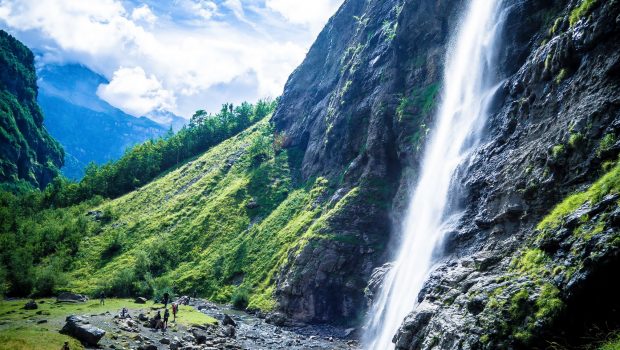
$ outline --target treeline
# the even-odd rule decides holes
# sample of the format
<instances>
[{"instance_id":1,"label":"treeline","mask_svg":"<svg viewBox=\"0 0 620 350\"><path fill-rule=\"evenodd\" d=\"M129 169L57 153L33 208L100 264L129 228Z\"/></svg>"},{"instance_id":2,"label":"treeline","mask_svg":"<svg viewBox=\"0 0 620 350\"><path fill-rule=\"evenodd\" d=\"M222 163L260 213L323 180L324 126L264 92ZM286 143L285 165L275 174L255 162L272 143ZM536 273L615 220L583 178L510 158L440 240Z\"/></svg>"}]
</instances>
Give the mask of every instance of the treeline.
<instances>
[{"instance_id":1,"label":"treeline","mask_svg":"<svg viewBox=\"0 0 620 350\"><path fill-rule=\"evenodd\" d=\"M245 102L235 107L231 104L224 104L219 113L210 114L202 110L197 111L192 117L188 125L175 134L171 131L164 137L157 140L152 140L136 146L128 150L119 160L99 166L92 162L86 169L84 178L78 183L73 183L63 178L56 178L45 191L47 202L56 206L66 206L79 203L95 196L101 196L105 198L115 198L132 191L148 183L161 174L174 168L190 159L203 153L211 147L242 131L274 111L277 101L267 100L261 100L254 104Z\"/></svg>"},{"instance_id":2,"label":"treeline","mask_svg":"<svg viewBox=\"0 0 620 350\"><path fill-rule=\"evenodd\" d=\"M79 182L72 182L59 176L41 192L25 182L0 184L0 295L24 296L31 295L43 296L50 295L66 284L66 273L75 261L79 245L87 233L95 233L112 217L112 213L102 212L96 221L84 214L87 210L103 202L103 198L115 198L146 184L161 174L203 153L213 146L238 133L269 115L275 109L276 101L262 100L255 104L243 103L236 107L226 103L218 113L210 114L201 110L195 113L188 125L175 134L171 132L165 137L138 145L130 149L117 161L98 166L93 164L88 167L85 177ZM163 289L152 283L141 287L140 292L146 295ZM126 291L114 290L113 292L123 295Z\"/></svg>"}]
</instances>

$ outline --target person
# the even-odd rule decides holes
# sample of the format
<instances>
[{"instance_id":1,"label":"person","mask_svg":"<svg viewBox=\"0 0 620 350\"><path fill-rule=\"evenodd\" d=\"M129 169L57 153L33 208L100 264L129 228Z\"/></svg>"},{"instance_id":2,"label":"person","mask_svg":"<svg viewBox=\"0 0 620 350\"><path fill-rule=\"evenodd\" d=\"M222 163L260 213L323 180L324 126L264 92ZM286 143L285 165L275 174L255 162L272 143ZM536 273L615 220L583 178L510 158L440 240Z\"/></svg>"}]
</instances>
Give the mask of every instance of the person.
<instances>
[{"instance_id":1,"label":"person","mask_svg":"<svg viewBox=\"0 0 620 350\"><path fill-rule=\"evenodd\" d=\"M155 328L156 330L163 326L162 320L161 311L158 310L156 316L154 317L155 323Z\"/></svg>"},{"instance_id":2,"label":"person","mask_svg":"<svg viewBox=\"0 0 620 350\"><path fill-rule=\"evenodd\" d=\"M70 344L66 341L65 340L63 347L62 346L61 350L70 350L69 345Z\"/></svg>"},{"instance_id":3,"label":"person","mask_svg":"<svg viewBox=\"0 0 620 350\"><path fill-rule=\"evenodd\" d=\"M126 307L123 307L121 311L121 318L127 318L129 317L128 310Z\"/></svg>"},{"instance_id":4,"label":"person","mask_svg":"<svg viewBox=\"0 0 620 350\"><path fill-rule=\"evenodd\" d=\"M176 315L178 311L178 305L177 303L173 303L172 306L173 321L176 322Z\"/></svg>"},{"instance_id":5,"label":"person","mask_svg":"<svg viewBox=\"0 0 620 350\"><path fill-rule=\"evenodd\" d=\"M100 305L105 305L105 294L103 290L100 295Z\"/></svg>"},{"instance_id":6,"label":"person","mask_svg":"<svg viewBox=\"0 0 620 350\"><path fill-rule=\"evenodd\" d=\"M163 298L164 307L167 308L167 304L169 300L169 293L165 292L167 293L164 293Z\"/></svg>"},{"instance_id":7,"label":"person","mask_svg":"<svg viewBox=\"0 0 620 350\"><path fill-rule=\"evenodd\" d=\"M162 333L164 329L167 329L168 325L169 315L169 311L166 307L164 314L164 320L162 330Z\"/></svg>"}]
</instances>

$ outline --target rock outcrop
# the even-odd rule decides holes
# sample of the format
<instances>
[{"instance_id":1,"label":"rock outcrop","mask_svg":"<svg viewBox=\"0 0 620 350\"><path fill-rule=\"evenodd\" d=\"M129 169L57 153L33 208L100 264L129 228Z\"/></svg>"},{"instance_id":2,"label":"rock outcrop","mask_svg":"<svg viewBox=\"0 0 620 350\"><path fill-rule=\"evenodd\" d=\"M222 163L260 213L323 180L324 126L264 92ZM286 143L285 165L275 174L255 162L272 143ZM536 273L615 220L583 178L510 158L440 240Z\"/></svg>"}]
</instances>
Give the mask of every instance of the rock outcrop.
<instances>
[{"instance_id":1,"label":"rock outcrop","mask_svg":"<svg viewBox=\"0 0 620 350\"><path fill-rule=\"evenodd\" d=\"M107 333L101 329L89 324L80 317L72 315L66 318L66 323L61 330L60 333L68 335L77 339L81 342L88 345L95 346L99 343L100 339Z\"/></svg>"},{"instance_id":2,"label":"rock outcrop","mask_svg":"<svg viewBox=\"0 0 620 350\"><path fill-rule=\"evenodd\" d=\"M447 236L440 263L417 298L419 302L394 339L399 349L440 349L532 347L562 338L574 341L592 325L617 322L618 317L605 310L617 309L617 300L601 288L605 275L618 266L616 201L613 196L616 186L565 215L553 226L540 226L553 207L575 192L584 191L613 168L619 152L620 118L620 40L620 3L614 1L547 0L506 0L502 2L505 20L498 70L505 81L496 94L482 144L472 163L462 167L454 185L463 200L452 204L464 212L455 230ZM398 244L401 220L411 186L415 181L426 134L433 128L433 118L442 84L443 57L465 2L457 0L347 0L329 22L298 69L291 75L272 121L285 141L283 146L300 154L299 166L303 179L324 176L334 188L333 195L319 199L338 207L326 217L318 233L303 248L290 253L286 265L278 276L276 293L280 310L293 319L312 322L352 322L360 319L365 301L363 293L368 282L375 281L366 291L371 295L381 274L372 271L390 260L390 248ZM588 314L581 305L596 293L599 310ZM568 319L578 319L583 322L562 322Z\"/></svg>"}]
</instances>

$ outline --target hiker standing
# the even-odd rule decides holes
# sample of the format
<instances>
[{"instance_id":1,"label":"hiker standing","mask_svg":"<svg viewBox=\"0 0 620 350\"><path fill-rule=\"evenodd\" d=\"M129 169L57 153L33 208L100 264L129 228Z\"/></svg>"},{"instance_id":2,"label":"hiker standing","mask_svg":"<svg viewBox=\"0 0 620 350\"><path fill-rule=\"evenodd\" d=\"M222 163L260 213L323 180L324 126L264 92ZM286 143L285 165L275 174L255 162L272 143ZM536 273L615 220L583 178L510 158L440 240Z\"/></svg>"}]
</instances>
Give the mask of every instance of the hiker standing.
<instances>
[{"instance_id":1,"label":"hiker standing","mask_svg":"<svg viewBox=\"0 0 620 350\"><path fill-rule=\"evenodd\" d=\"M167 308L167 304L169 300L169 293L165 292L167 293L164 293L163 298L163 303L165 308Z\"/></svg>"},{"instance_id":2,"label":"hiker standing","mask_svg":"<svg viewBox=\"0 0 620 350\"><path fill-rule=\"evenodd\" d=\"M60 349L63 350L70 350L69 345L69 343L68 342L64 342L64 344L62 348Z\"/></svg>"},{"instance_id":3,"label":"hiker standing","mask_svg":"<svg viewBox=\"0 0 620 350\"><path fill-rule=\"evenodd\" d=\"M172 306L173 321L176 322L176 315L178 311L178 305L177 303L173 303Z\"/></svg>"},{"instance_id":4,"label":"hiker standing","mask_svg":"<svg viewBox=\"0 0 620 350\"><path fill-rule=\"evenodd\" d=\"M105 305L105 293L102 291L100 295L100 305Z\"/></svg>"},{"instance_id":5,"label":"hiker standing","mask_svg":"<svg viewBox=\"0 0 620 350\"><path fill-rule=\"evenodd\" d=\"M164 319L162 331L163 333L163 330L168 328L169 312L169 311L166 307L164 314Z\"/></svg>"}]
</instances>

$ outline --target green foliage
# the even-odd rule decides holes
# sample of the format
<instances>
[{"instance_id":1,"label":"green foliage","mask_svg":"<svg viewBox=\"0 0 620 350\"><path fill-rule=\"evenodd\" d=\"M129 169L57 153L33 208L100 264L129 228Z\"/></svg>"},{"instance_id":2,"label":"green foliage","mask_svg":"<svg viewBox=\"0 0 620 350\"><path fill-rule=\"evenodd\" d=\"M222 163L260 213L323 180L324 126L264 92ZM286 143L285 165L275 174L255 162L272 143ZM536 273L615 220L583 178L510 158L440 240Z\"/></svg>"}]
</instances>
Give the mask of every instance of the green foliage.
<instances>
[{"instance_id":1,"label":"green foliage","mask_svg":"<svg viewBox=\"0 0 620 350\"><path fill-rule=\"evenodd\" d=\"M571 27L575 25L579 20L589 13L592 8L598 3L598 0L582 0L579 6L572 10L569 18L569 22Z\"/></svg>"},{"instance_id":2,"label":"green foliage","mask_svg":"<svg viewBox=\"0 0 620 350\"><path fill-rule=\"evenodd\" d=\"M620 350L620 333L618 333L610 339L601 344L600 345L597 349L598 350Z\"/></svg>"},{"instance_id":3,"label":"green foliage","mask_svg":"<svg viewBox=\"0 0 620 350\"><path fill-rule=\"evenodd\" d=\"M568 144L572 149L578 149L584 143L585 139L583 134L581 133L571 133L569 137Z\"/></svg>"},{"instance_id":4,"label":"green foliage","mask_svg":"<svg viewBox=\"0 0 620 350\"><path fill-rule=\"evenodd\" d=\"M562 68L558 74L555 79L556 84L560 84L568 75L568 70L564 68Z\"/></svg>"},{"instance_id":5,"label":"green foliage","mask_svg":"<svg viewBox=\"0 0 620 350\"><path fill-rule=\"evenodd\" d=\"M555 207L537 226L537 230L542 231L548 229L552 229L561 225L565 217L576 210L584 204L588 202L592 204L597 202L606 195L612 193L618 193L620 190L620 165L617 165L597 181L586 191L571 195Z\"/></svg>"},{"instance_id":6,"label":"green foliage","mask_svg":"<svg viewBox=\"0 0 620 350\"><path fill-rule=\"evenodd\" d=\"M231 303L235 308L240 309L244 309L248 306L249 300L249 292L247 288L243 287L240 287L236 288L231 297Z\"/></svg>"},{"instance_id":7,"label":"green foliage","mask_svg":"<svg viewBox=\"0 0 620 350\"><path fill-rule=\"evenodd\" d=\"M119 160L99 166L92 163L85 169L85 175L79 183L71 183L62 179L56 179L46 191L50 202L58 206L69 206L98 195L107 198L115 198L143 186L165 172L175 168L219 143L240 132L265 117L275 109L276 102L268 100L261 100L255 105L245 102L234 108L232 104L224 104L220 112L212 115L201 110L196 112L190 121L189 126L185 127L175 134L167 137L149 141L129 149Z\"/></svg>"},{"instance_id":8,"label":"green foliage","mask_svg":"<svg viewBox=\"0 0 620 350\"><path fill-rule=\"evenodd\" d=\"M58 169L63 165L64 153L61 147L47 132L43 125L43 116L36 100L37 95L36 76L34 65L34 56L30 50L14 38L4 31L0 30L0 143L0 182L8 182L13 183L23 180L38 188L44 188L51 179L58 174Z\"/></svg>"},{"instance_id":9,"label":"green foliage","mask_svg":"<svg viewBox=\"0 0 620 350\"><path fill-rule=\"evenodd\" d=\"M551 152L552 157L557 159L565 154L565 149L564 145L560 144L559 144L552 147Z\"/></svg>"},{"instance_id":10,"label":"green foliage","mask_svg":"<svg viewBox=\"0 0 620 350\"><path fill-rule=\"evenodd\" d=\"M597 155L600 156L604 152L610 149L614 146L616 142L616 138L615 134L611 133L608 133L604 135L599 144L599 146L597 150Z\"/></svg>"}]
</instances>

